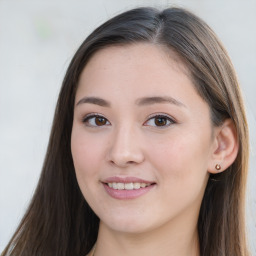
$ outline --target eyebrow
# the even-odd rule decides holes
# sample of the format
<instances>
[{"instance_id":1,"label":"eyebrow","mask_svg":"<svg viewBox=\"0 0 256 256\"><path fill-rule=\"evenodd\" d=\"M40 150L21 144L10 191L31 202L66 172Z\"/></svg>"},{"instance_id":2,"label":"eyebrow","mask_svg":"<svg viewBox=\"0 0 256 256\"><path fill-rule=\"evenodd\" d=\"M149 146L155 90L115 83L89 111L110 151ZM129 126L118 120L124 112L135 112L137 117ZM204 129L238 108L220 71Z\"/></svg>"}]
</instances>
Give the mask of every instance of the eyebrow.
<instances>
[{"instance_id":1,"label":"eyebrow","mask_svg":"<svg viewBox=\"0 0 256 256\"><path fill-rule=\"evenodd\" d=\"M104 107L109 107L112 105L109 102L103 99L96 97L85 97L81 99L80 99L76 105L77 106L84 103L88 103L98 105Z\"/></svg>"},{"instance_id":2,"label":"eyebrow","mask_svg":"<svg viewBox=\"0 0 256 256\"><path fill-rule=\"evenodd\" d=\"M145 97L137 99L135 102L136 105L141 106L150 105L160 103L169 103L178 106L183 107L187 107L183 103L171 97L167 96L155 96L153 97ZM95 97L82 97L84 98L80 99L76 105L77 106L86 103L98 105L104 107L109 107L111 106L110 102L107 101L101 98Z\"/></svg>"},{"instance_id":3,"label":"eyebrow","mask_svg":"<svg viewBox=\"0 0 256 256\"><path fill-rule=\"evenodd\" d=\"M136 100L136 104L140 106L149 105L160 103L168 103L173 104L180 107L187 107L183 103L177 100L172 97L166 96L157 96L153 97L147 97L141 98Z\"/></svg>"}]
</instances>

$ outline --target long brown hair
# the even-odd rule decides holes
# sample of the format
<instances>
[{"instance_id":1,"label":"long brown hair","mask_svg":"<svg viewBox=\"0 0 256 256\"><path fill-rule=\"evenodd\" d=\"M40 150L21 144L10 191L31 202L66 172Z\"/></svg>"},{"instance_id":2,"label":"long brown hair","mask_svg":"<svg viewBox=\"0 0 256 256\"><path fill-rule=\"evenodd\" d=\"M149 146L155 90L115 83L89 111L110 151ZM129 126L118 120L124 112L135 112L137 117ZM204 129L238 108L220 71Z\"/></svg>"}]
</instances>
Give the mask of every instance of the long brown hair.
<instances>
[{"instance_id":1,"label":"long brown hair","mask_svg":"<svg viewBox=\"0 0 256 256\"><path fill-rule=\"evenodd\" d=\"M245 218L244 214L245 202L245 188L248 165L248 135L247 124L237 78L228 55L212 30L199 18L184 9L176 8L169 8L162 11L152 8L137 8L121 14L108 21L95 30L82 44L71 61L65 76L57 104L48 148L39 182L29 207L18 228L2 255L38 255L56 256L71 255L86 255L91 249L97 238L99 219L91 209L82 195L77 183L71 153L70 144L73 116L74 99L80 74L88 61L98 50L110 46L145 42L163 46L178 54L181 60L188 68L196 89L201 96L210 106L213 125L218 126L227 118L231 118L236 128L239 144L238 156L232 165L224 172L210 176L202 203L198 223L198 228L201 256L248 256L245 231Z\"/></svg>"}]
</instances>

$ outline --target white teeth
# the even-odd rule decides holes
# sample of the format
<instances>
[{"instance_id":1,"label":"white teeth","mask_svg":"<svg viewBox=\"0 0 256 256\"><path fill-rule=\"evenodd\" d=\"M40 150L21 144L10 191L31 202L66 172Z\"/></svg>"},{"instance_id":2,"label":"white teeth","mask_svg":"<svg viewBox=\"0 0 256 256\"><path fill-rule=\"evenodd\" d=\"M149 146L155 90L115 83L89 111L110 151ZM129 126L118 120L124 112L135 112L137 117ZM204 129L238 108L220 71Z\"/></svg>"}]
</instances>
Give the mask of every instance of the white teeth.
<instances>
[{"instance_id":1,"label":"white teeth","mask_svg":"<svg viewBox=\"0 0 256 256\"><path fill-rule=\"evenodd\" d=\"M134 189L139 189L140 187L140 183L134 183L133 185Z\"/></svg>"},{"instance_id":2,"label":"white teeth","mask_svg":"<svg viewBox=\"0 0 256 256\"><path fill-rule=\"evenodd\" d=\"M125 183L124 186L126 190L133 190L133 183Z\"/></svg>"},{"instance_id":3,"label":"white teeth","mask_svg":"<svg viewBox=\"0 0 256 256\"><path fill-rule=\"evenodd\" d=\"M111 188L118 190L130 190L144 188L151 185L152 184L140 183L118 183L114 182L112 183L108 183L108 186Z\"/></svg>"},{"instance_id":4,"label":"white teeth","mask_svg":"<svg viewBox=\"0 0 256 256\"><path fill-rule=\"evenodd\" d=\"M140 187L145 188L146 187L146 183L140 183Z\"/></svg>"},{"instance_id":5,"label":"white teeth","mask_svg":"<svg viewBox=\"0 0 256 256\"><path fill-rule=\"evenodd\" d=\"M124 183L117 183L117 189L122 190L125 188L125 187Z\"/></svg>"}]
</instances>

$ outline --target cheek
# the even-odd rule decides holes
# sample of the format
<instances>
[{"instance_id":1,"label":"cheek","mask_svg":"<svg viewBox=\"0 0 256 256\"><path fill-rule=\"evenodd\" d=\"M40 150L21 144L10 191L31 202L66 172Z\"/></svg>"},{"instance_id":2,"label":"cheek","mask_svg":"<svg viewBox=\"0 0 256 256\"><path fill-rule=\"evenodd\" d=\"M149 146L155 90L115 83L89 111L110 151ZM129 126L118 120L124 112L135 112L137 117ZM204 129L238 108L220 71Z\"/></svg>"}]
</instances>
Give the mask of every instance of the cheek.
<instances>
[{"instance_id":1,"label":"cheek","mask_svg":"<svg viewBox=\"0 0 256 256\"><path fill-rule=\"evenodd\" d=\"M71 150L75 169L78 181L80 184L80 179L83 179L85 183L86 182L86 178L91 177L95 175L95 171L100 162L99 160L102 156L102 152L101 148L102 148L99 141L92 141L92 137L88 136L85 136L83 132L80 132L75 130L72 132L71 141Z\"/></svg>"},{"instance_id":2,"label":"cheek","mask_svg":"<svg viewBox=\"0 0 256 256\"><path fill-rule=\"evenodd\" d=\"M158 173L159 179L163 181L165 185L168 190L169 190L171 186L174 190L185 188L194 188L204 184L207 176L207 166L208 160L209 142L207 138L199 140L197 135L194 133L193 135L189 135L181 134L165 140L166 141L160 141L159 144L155 145L154 149L149 157Z\"/></svg>"},{"instance_id":3,"label":"cheek","mask_svg":"<svg viewBox=\"0 0 256 256\"><path fill-rule=\"evenodd\" d=\"M88 203L92 208L95 206L95 195L97 192L97 188L99 171L101 168L103 154L101 145L102 141L98 140L92 136L86 136L83 130L75 129L72 131L71 142L71 149L73 160L77 181L79 185L81 191L84 197ZM102 205L102 202L98 202L97 204ZM99 198L96 199L99 200Z\"/></svg>"}]
</instances>

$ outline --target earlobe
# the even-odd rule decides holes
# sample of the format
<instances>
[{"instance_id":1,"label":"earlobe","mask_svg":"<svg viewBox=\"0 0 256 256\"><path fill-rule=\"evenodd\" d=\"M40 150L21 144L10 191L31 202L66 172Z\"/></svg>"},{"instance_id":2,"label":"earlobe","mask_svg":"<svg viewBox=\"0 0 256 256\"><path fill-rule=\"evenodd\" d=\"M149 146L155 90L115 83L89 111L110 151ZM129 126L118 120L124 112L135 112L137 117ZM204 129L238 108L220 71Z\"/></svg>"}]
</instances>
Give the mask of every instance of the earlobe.
<instances>
[{"instance_id":1,"label":"earlobe","mask_svg":"<svg viewBox=\"0 0 256 256\"><path fill-rule=\"evenodd\" d=\"M211 156L211 160L208 167L208 172L213 173L218 173L223 171L227 169L234 162L236 158L238 153L239 145L236 129L234 124L232 120L231 119L227 119L220 127L216 127L214 137L214 144L213 151Z\"/></svg>"}]
</instances>

